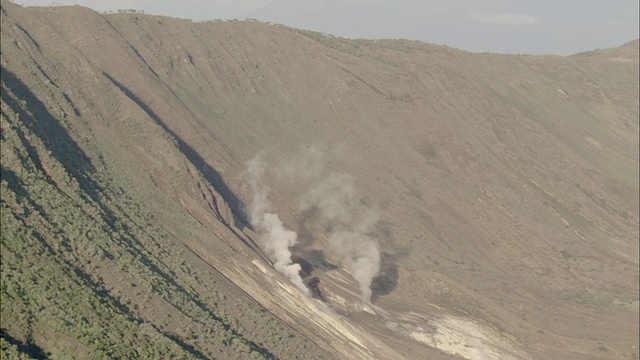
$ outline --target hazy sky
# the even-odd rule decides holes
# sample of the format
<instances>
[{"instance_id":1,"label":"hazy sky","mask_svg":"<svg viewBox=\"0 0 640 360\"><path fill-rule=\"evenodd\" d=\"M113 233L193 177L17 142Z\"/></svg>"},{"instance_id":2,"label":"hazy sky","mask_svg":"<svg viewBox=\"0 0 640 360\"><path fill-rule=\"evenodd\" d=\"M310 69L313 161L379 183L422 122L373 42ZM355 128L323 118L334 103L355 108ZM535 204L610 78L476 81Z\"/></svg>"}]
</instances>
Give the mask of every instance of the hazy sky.
<instances>
[{"instance_id":1,"label":"hazy sky","mask_svg":"<svg viewBox=\"0 0 640 360\"><path fill-rule=\"evenodd\" d=\"M309 29L344 37L359 38L405 38L446 45L471 51L509 53L552 54L566 55L598 48L614 47L638 38L638 0L371 0L367 1L345 0L174 0L16 0L17 4L38 5L61 5L80 4L101 11L123 9L143 10L148 13L199 20L252 18L279 23L298 28Z\"/></svg>"}]
</instances>

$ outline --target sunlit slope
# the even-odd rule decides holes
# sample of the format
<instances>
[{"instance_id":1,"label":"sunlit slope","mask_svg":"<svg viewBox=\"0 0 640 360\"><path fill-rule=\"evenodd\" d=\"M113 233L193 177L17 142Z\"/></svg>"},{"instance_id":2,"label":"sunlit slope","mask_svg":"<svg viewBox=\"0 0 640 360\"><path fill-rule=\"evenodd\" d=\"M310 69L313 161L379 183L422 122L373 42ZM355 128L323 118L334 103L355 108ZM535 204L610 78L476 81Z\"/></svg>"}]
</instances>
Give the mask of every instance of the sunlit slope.
<instances>
[{"instance_id":1,"label":"sunlit slope","mask_svg":"<svg viewBox=\"0 0 640 360\"><path fill-rule=\"evenodd\" d=\"M99 189L119 187L154 220L149 225L178 245L218 232L220 248L254 249L254 243L239 231L248 223L244 206L252 199L244 164L261 150L275 171L279 162L310 144L330 154L325 171L350 174L367 201L380 207L382 217L377 233L382 249L382 272L373 285L373 303L385 309L464 315L478 320L522 344L535 358L616 358L630 355L637 340L638 136L638 59L627 54L637 41L622 48L568 57L528 57L473 54L433 45L404 41L352 41L255 22L200 23L134 14L100 15L84 8L19 8L3 1L3 85L7 70L26 87L77 145L60 153L81 150L94 172L110 182ZM297 195L306 189L279 182L273 171L267 178L273 208L291 229L308 229L309 249L299 249L300 257L312 250L326 252L326 235L319 221L306 221L299 211ZM34 102L15 95L15 107L31 108ZM80 173L75 162L59 161L69 174ZM3 185L5 181L5 147L3 142ZM8 105L3 89L3 114ZM11 171L24 167L16 160ZM214 259L223 253L208 251ZM19 127L23 117L13 117ZM8 84L6 94L16 93Z\"/></svg>"}]
</instances>

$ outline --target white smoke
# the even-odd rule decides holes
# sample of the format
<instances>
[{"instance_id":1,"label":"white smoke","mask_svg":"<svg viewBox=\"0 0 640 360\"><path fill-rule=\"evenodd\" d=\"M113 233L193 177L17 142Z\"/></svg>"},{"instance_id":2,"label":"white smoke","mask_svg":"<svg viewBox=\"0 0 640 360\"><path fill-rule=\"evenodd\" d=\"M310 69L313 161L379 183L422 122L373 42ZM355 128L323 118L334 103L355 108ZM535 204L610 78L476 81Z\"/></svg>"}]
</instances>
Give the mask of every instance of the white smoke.
<instances>
[{"instance_id":1,"label":"white smoke","mask_svg":"<svg viewBox=\"0 0 640 360\"><path fill-rule=\"evenodd\" d=\"M299 203L299 209L303 211L313 207L317 208L332 228L329 238L329 249L337 255L358 283L363 301L370 302L372 293L371 288L372 280L378 273L380 269L380 252L378 240L370 235L379 219L378 208L366 206L357 191L352 177L345 174L331 174L302 196Z\"/></svg>"},{"instance_id":2,"label":"white smoke","mask_svg":"<svg viewBox=\"0 0 640 360\"><path fill-rule=\"evenodd\" d=\"M342 261L352 274L354 278L358 283L361 293L362 300L365 302L370 302L372 293L371 288L373 277L377 274L380 269L380 256L378 242L376 239L362 233L351 231L338 231L331 234L329 241L330 249L342 256Z\"/></svg>"},{"instance_id":3,"label":"white smoke","mask_svg":"<svg viewBox=\"0 0 640 360\"><path fill-rule=\"evenodd\" d=\"M273 168L278 179L292 185L307 185L299 199L299 211L304 211L316 208L331 230L328 237L329 249L343 265L347 268L358 283L363 302L370 302L372 293L371 288L372 281L380 269L380 254L379 241L371 235L379 218L378 208L367 205L359 194L353 177L343 173L327 173L325 164L334 153L318 146L306 146L293 156ZM275 263L274 267L307 293L308 289L304 285L299 274L301 268L299 264L292 264L290 248L296 243L297 234L284 228L278 216L271 212L271 205L267 198L268 189L263 183L265 167L259 155L247 163L247 172L249 176L249 184L253 192L253 200L250 207L250 214L251 223L260 234L265 250Z\"/></svg>"},{"instance_id":4,"label":"white smoke","mask_svg":"<svg viewBox=\"0 0 640 360\"><path fill-rule=\"evenodd\" d=\"M291 258L292 254L289 249L296 244L297 238L296 232L286 229L277 214L271 212L271 204L267 197L269 189L264 184L264 179L265 166L259 153L256 157L246 163L249 184L253 194L253 198L249 208L250 221L255 231L259 234L264 250L274 263L274 268L307 294L310 292L304 284L300 275L301 265L292 262Z\"/></svg>"}]
</instances>

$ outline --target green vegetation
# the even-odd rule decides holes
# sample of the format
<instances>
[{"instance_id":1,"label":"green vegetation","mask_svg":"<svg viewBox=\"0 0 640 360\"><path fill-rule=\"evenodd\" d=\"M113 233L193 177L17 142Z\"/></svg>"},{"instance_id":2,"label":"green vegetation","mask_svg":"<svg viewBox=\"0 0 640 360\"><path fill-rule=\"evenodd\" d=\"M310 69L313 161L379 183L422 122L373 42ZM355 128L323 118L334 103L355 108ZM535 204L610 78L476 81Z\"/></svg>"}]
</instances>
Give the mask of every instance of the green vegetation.
<instances>
[{"instance_id":1,"label":"green vegetation","mask_svg":"<svg viewBox=\"0 0 640 360\"><path fill-rule=\"evenodd\" d=\"M235 288L216 272L195 267L183 257L187 252L157 222L154 216L144 212L144 206L132 196L133 192L115 185L107 173L98 172L68 132L33 93L11 73L2 69L2 163L1 167L2 277L2 354L8 358L150 358L266 358L315 358L312 344L297 336Z\"/></svg>"}]
</instances>

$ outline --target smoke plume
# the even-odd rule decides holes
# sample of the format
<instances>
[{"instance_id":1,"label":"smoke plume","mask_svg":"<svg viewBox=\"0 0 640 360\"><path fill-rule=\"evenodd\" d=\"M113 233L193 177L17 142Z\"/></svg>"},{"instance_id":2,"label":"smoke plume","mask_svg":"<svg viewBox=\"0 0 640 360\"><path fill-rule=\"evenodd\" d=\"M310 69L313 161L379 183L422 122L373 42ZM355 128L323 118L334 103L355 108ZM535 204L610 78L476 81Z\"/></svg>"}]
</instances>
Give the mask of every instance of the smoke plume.
<instances>
[{"instance_id":1,"label":"smoke plume","mask_svg":"<svg viewBox=\"0 0 640 360\"><path fill-rule=\"evenodd\" d=\"M363 302L370 302L372 280L379 273L381 257L378 240L372 235L379 217L378 208L367 205L357 190L354 178L347 174L327 171L326 163L341 150L339 146L330 150L317 146L307 146L301 148L299 152L274 167L276 178L290 185L297 185L302 194L298 198L299 212L316 209L328 226L330 232L328 236L328 247L338 260L347 268L358 283ZM290 279L296 285L308 293L299 274L301 268L299 264L292 264L290 248L296 243L297 233L286 229L276 214L271 212L271 205L267 198L268 190L263 183L265 167L259 155L247 163L247 172L249 176L249 184L253 192L253 200L250 207L250 214L251 223L260 234L265 250L275 263L275 268Z\"/></svg>"},{"instance_id":2,"label":"smoke plume","mask_svg":"<svg viewBox=\"0 0 640 360\"><path fill-rule=\"evenodd\" d=\"M307 294L310 292L304 284L300 275L301 265L292 263L290 247L296 244L297 238L296 232L286 229L277 214L271 212L271 204L268 199L268 189L264 184L263 180L265 167L259 153L256 157L246 163L249 184L253 194L253 198L249 208L250 221L256 232L259 234L264 250L274 263L274 268Z\"/></svg>"},{"instance_id":3,"label":"smoke plume","mask_svg":"<svg viewBox=\"0 0 640 360\"><path fill-rule=\"evenodd\" d=\"M331 249L342 256L342 261L352 274L354 278L358 283L361 293L361 297L364 302L370 302L372 293L371 286L373 279L380 269L380 255L378 243L376 239L362 233L351 231L338 231L331 234L329 241Z\"/></svg>"},{"instance_id":4,"label":"smoke plume","mask_svg":"<svg viewBox=\"0 0 640 360\"><path fill-rule=\"evenodd\" d=\"M330 250L339 257L341 262L347 268L358 283L363 301L370 302L372 293L371 288L372 280L378 273L380 269L380 252L378 240L370 235L379 219L379 213L377 208L367 206L357 192L353 178L345 174L330 174L301 197L298 208L302 211L315 207L328 222L332 230L328 240Z\"/></svg>"}]
</instances>

